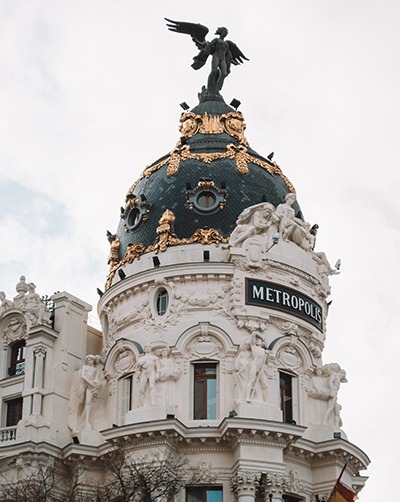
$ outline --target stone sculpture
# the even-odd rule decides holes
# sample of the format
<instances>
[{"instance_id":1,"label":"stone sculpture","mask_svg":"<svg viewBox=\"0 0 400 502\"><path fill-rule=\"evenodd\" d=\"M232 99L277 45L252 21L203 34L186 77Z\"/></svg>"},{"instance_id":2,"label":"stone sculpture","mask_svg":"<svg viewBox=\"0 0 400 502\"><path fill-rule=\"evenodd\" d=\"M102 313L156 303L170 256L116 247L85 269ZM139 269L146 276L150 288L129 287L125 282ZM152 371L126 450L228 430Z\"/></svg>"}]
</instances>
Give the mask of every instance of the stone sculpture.
<instances>
[{"instance_id":1,"label":"stone sculpture","mask_svg":"<svg viewBox=\"0 0 400 502\"><path fill-rule=\"evenodd\" d=\"M82 430L100 430L96 423L102 420L97 416L101 414L101 405L105 398L105 383L101 356L97 355L87 355L81 370L77 371L74 376L69 404L69 413L67 423L73 434L77 434Z\"/></svg>"},{"instance_id":2,"label":"stone sculpture","mask_svg":"<svg viewBox=\"0 0 400 502\"><path fill-rule=\"evenodd\" d=\"M200 51L198 55L193 58L194 60L192 67L197 70L203 67L210 55L212 56L211 69L207 84L207 89L203 88L203 95L206 94L212 98L219 96L219 92L222 88L224 81L230 72L231 65L238 65L248 60L237 46L232 42L225 39L228 34L227 28L223 27L219 27L215 33L218 37L209 42L204 39L210 30L204 25L187 22L174 21L166 18L168 30L180 33L189 34L197 47Z\"/></svg>"},{"instance_id":3,"label":"stone sculpture","mask_svg":"<svg viewBox=\"0 0 400 502\"><path fill-rule=\"evenodd\" d=\"M175 397L172 384L179 378L181 372L176 369L174 359L170 355L170 351L168 348L164 348L159 351L157 362L157 370L156 379L158 386L158 398L159 404L171 405L175 404Z\"/></svg>"},{"instance_id":4,"label":"stone sculpture","mask_svg":"<svg viewBox=\"0 0 400 502\"><path fill-rule=\"evenodd\" d=\"M139 384L139 408L149 404L154 406L156 402L155 390L155 386L158 362L158 358L152 351L151 346L147 345L144 348L144 353L137 362L136 367L137 376Z\"/></svg>"},{"instance_id":5,"label":"stone sculpture","mask_svg":"<svg viewBox=\"0 0 400 502\"><path fill-rule=\"evenodd\" d=\"M229 245L232 247L236 247L242 244L247 239L255 235L265 234L268 236L277 230L277 225L279 222L279 218L274 214L275 208L271 203L261 203L245 209L239 216L236 222L237 226L232 233Z\"/></svg>"},{"instance_id":6,"label":"stone sculpture","mask_svg":"<svg viewBox=\"0 0 400 502\"><path fill-rule=\"evenodd\" d=\"M315 238L310 232L310 226L311 225L296 217L294 209L291 206L296 202L296 195L290 191L285 197L285 203L278 205L275 212L275 216L279 218L279 233L283 241L291 241L306 250L312 250L314 244Z\"/></svg>"},{"instance_id":7,"label":"stone sculpture","mask_svg":"<svg viewBox=\"0 0 400 502\"><path fill-rule=\"evenodd\" d=\"M0 291L0 316L7 310L14 307L14 306L13 302L7 299L5 293L2 291Z\"/></svg>"},{"instance_id":8,"label":"stone sculpture","mask_svg":"<svg viewBox=\"0 0 400 502\"><path fill-rule=\"evenodd\" d=\"M51 325L51 312L44 304L41 297L36 292L36 286L32 283L27 284L25 276L21 276L16 288L17 294L12 302L6 299L4 292L0 292L0 299L1 303L0 308L0 315L6 310L13 307L20 309L25 313L30 326L35 326L40 324L47 325Z\"/></svg>"},{"instance_id":9,"label":"stone sculpture","mask_svg":"<svg viewBox=\"0 0 400 502\"><path fill-rule=\"evenodd\" d=\"M315 369L314 375L312 378L310 388L308 392L309 396L315 399L326 401L326 408L322 415L321 420L323 425L332 425L337 428L342 425L340 414L341 407L337 401L337 397L341 382L342 383L347 382L345 370L344 372L337 363L331 363Z\"/></svg>"},{"instance_id":10,"label":"stone sculpture","mask_svg":"<svg viewBox=\"0 0 400 502\"><path fill-rule=\"evenodd\" d=\"M262 339L257 333L253 332L251 339L246 341L239 352L235 362L235 384L236 402L240 402L267 401L267 396L266 390L267 388L267 378L265 372L265 366L268 354L267 350Z\"/></svg>"},{"instance_id":11,"label":"stone sculpture","mask_svg":"<svg viewBox=\"0 0 400 502\"><path fill-rule=\"evenodd\" d=\"M40 297L35 291L36 287L34 283L28 283L28 292L23 298L22 310L26 312L28 316L30 322L32 326L41 324L50 325L50 319L51 313L45 306Z\"/></svg>"}]
</instances>

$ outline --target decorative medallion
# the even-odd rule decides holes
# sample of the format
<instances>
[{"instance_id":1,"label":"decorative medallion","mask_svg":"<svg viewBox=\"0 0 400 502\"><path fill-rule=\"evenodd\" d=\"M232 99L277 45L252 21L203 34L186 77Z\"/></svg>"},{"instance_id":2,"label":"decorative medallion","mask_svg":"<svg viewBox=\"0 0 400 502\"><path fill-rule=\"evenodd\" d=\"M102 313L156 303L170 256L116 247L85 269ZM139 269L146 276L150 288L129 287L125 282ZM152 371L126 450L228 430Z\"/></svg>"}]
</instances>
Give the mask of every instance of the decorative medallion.
<instances>
[{"instance_id":1,"label":"decorative medallion","mask_svg":"<svg viewBox=\"0 0 400 502\"><path fill-rule=\"evenodd\" d=\"M220 343L212 337L207 335L205 336L200 336L196 337L194 341L189 345L188 350L192 357L201 358L211 358L216 356L221 353L222 347Z\"/></svg>"},{"instance_id":2,"label":"decorative medallion","mask_svg":"<svg viewBox=\"0 0 400 502\"><path fill-rule=\"evenodd\" d=\"M127 373L133 369L136 363L136 359L132 351L126 349L119 353L117 358L114 364L114 368L116 372L120 375Z\"/></svg>"},{"instance_id":3,"label":"decorative medallion","mask_svg":"<svg viewBox=\"0 0 400 502\"><path fill-rule=\"evenodd\" d=\"M3 330L3 348L6 349L8 345L18 340L25 339L25 341L28 337L27 325L24 319L20 316L16 316L11 318L6 325Z\"/></svg>"}]
</instances>

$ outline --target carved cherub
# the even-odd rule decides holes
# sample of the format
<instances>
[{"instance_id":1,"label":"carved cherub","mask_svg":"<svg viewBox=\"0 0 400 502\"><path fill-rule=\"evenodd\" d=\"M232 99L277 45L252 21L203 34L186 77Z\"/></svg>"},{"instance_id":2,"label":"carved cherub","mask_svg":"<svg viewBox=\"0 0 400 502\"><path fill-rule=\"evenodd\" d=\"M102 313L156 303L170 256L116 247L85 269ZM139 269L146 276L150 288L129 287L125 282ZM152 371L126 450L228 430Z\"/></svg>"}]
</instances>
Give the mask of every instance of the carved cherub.
<instances>
[{"instance_id":1,"label":"carved cherub","mask_svg":"<svg viewBox=\"0 0 400 502\"><path fill-rule=\"evenodd\" d=\"M231 64L238 65L244 62L244 60L248 60L237 46L232 42L225 39L228 34L227 28L223 27L219 27L215 33L218 37L214 38L210 43L205 38L210 30L204 25L187 22L174 21L166 18L168 29L178 33L189 34L197 47L200 51L198 55L193 58L194 60L192 67L196 70L204 66L207 60L209 55L212 55L211 72L208 78L207 91L211 93L219 94L225 79L230 72Z\"/></svg>"}]
</instances>

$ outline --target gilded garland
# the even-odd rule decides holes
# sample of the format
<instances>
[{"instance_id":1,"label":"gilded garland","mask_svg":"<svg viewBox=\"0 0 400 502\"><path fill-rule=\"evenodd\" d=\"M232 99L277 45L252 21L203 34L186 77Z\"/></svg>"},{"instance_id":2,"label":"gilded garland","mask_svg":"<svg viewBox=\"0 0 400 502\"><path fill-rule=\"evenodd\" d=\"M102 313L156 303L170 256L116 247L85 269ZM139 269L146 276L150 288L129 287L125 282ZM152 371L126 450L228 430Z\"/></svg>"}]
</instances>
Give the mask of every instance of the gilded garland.
<instances>
[{"instance_id":1,"label":"gilded garland","mask_svg":"<svg viewBox=\"0 0 400 502\"><path fill-rule=\"evenodd\" d=\"M163 214L159 221L159 225L156 230L158 241L155 245L148 246L147 248L141 243L132 244L128 246L124 258L120 261L109 261L110 267L105 286L106 291L110 287L113 279L118 269L128 263L132 263L135 259L139 259L145 253L153 251L156 255L160 251L165 252L168 247L177 245L198 243L206 245L213 244L217 246L221 243L229 243L229 237L225 238L216 230L212 228L200 229L196 230L194 234L189 238L185 238L179 239L174 232L173 228L173 224L175 220L175 216L173 212L167 209Z\"/></svg>"},{"instance_id":2,"label":"gilded garland","mask_svg":"<svg viewBox=\"0 0 400 502\"><path fill-rule=\"evenodd\" d=\"M295 192L295 188L276 163L270 163L254 156L248 153L248 143L244 135L244 131L246 127L243 115L239 112L231 112L217 116L211 116L206 113L203 115L198 115L191 112L181 114L179 129L183 137L189 138L198 133L207 135L227 133L240 143L238 145L228 144L225 152L199 153L191 153L189 145L183 145L180 140L175 149L171 151L169 155L161 161L154 165L145 168L139 179L130 187L127 197L131 196L140 180L149 176L167 164L167 176L174 176L178 171L182 162L189 160L197 160L208 164L216 160L227 158L235 160L236 168L240 174L247 174L249 171L248 163L253 163L265 169L271 174L280 176L285 182L291 192Z\"/></svg>"}]
</instances>

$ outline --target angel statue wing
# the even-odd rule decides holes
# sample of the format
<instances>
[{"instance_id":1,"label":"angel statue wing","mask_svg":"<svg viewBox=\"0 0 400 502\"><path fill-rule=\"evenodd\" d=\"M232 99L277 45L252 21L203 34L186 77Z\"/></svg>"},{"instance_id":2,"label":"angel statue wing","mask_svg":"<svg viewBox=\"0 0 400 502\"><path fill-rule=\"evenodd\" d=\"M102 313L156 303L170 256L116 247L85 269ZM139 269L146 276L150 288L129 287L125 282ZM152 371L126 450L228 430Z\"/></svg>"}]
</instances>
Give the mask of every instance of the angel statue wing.
<instances>
[{"instance_id":1,"label":"angel statue wing","mask_svg":"<svg viewBox=\"0 0 400 502\"><path fill-rule=\"evenodd\" d=\"M231 62L232 64L237 65L244 63L244 60L249 61L249 60L242 52L235 43L234 43L229 40L225 41L228 43L230 52L232 57Z\"/></svg>"},{"instance_id":2,"label":"angel statue wing","mask_svg":"<svg viewBox=\"0 0 400 502\"><path fill-rule=\"evenodd\" d=\"M231 64L238 65L248 60L237 46L233 42L225 40L229 30L225 27L219 27L215 33L218 36L211 41L206 41L205 37L208 34L209 30L206 26L199 24L177 21L166 18L167 26L170 31L180 33L189 34L200 51L193 59L192 68L198 70L204 66L209 56L212 55L212 68L208 78L206 91L209 97L212 96L221 99L219 92L223 85L224 80L230 72L230 68ZM203 97L205 96L202 90Z\"/></svg>"},{"instance_id":3,"label":"angel statue wing","mask_svg":"<svg viewBox=\"0 0 400 502\"><path fill-rule=\"evenodd\" d=\"M183 22L179 21L175 21L165 18L167 22L167 26L169 30L178 33L189 34L199 50L204 49L206 42L205 38L209 31L207 27L198 23Z\"/></svg>"}]
</instances>

